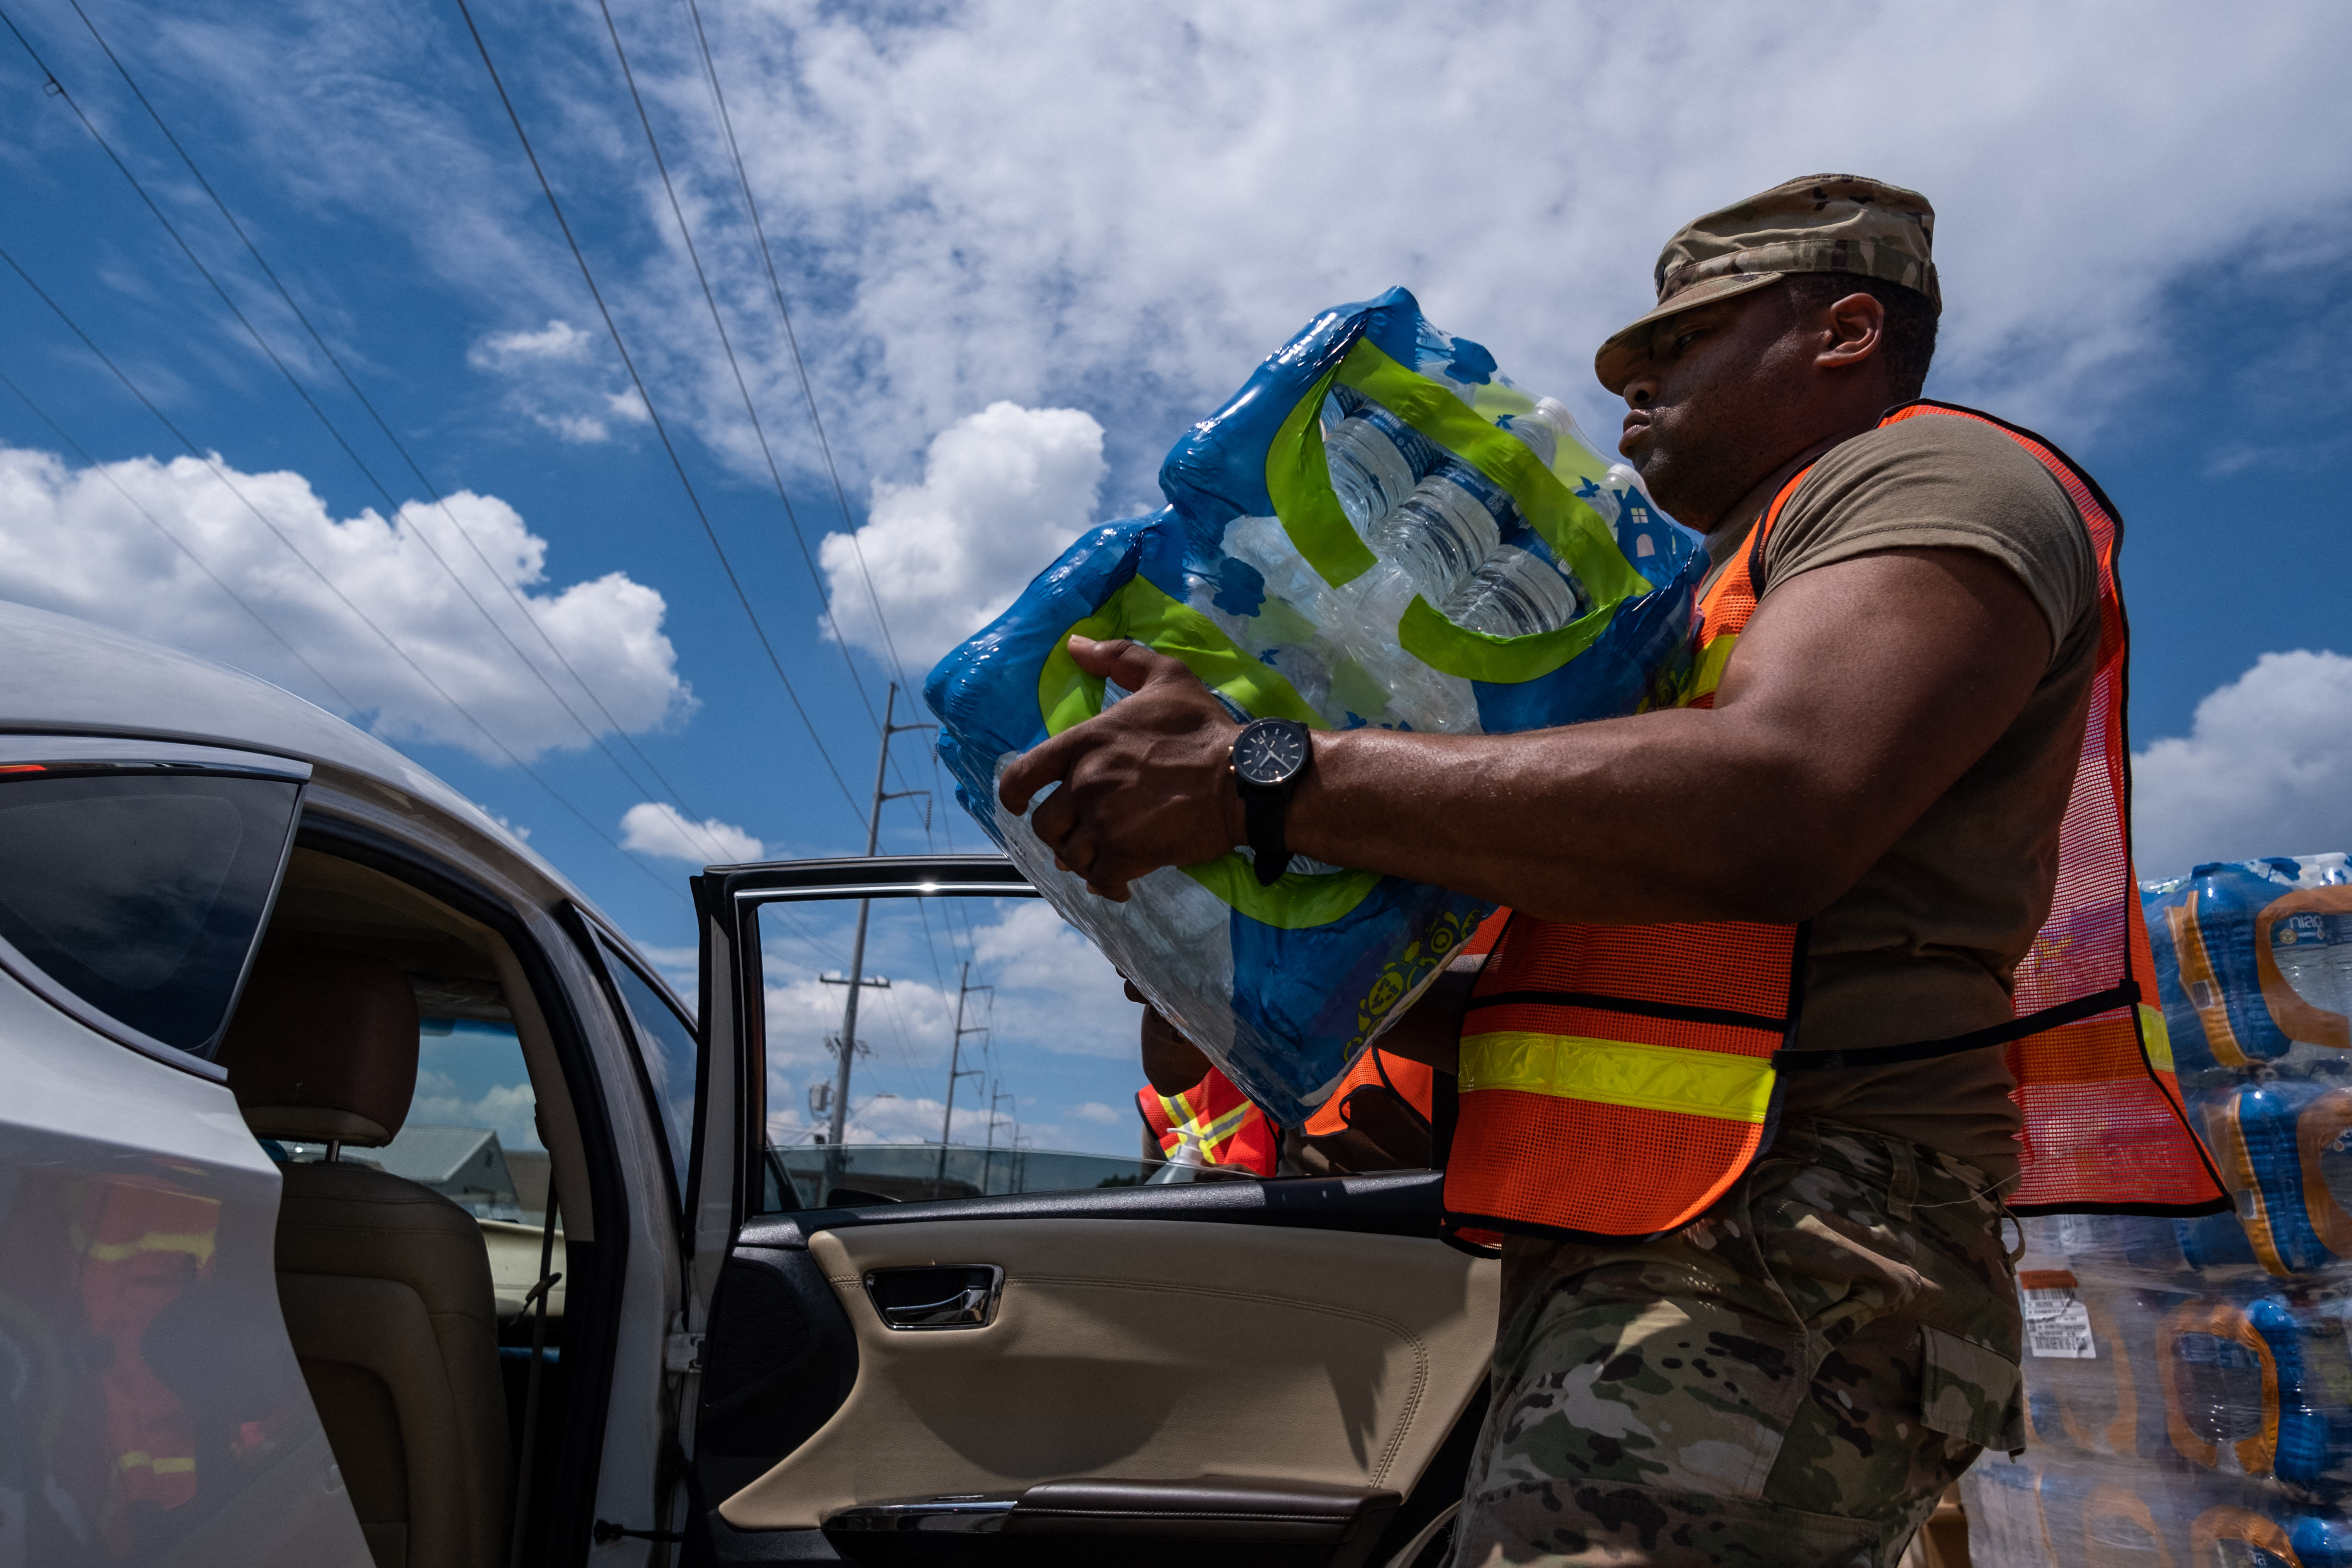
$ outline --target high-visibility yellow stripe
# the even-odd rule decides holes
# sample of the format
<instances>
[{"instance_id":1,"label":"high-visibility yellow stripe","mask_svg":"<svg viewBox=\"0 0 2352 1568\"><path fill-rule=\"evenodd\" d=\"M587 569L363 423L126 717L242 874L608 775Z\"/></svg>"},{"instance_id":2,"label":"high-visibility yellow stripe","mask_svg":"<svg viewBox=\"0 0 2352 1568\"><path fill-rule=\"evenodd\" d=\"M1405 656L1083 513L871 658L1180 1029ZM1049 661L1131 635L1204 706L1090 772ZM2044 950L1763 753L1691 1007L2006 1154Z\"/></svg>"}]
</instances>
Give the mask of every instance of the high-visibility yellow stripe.
<instances>
[{"instance_id":1,"label":"high-visibility yellow stripe","mask_svg":"<svg viewBox=\"0 0 2352 1568\"><path fill-rule=\"evenodd\" d=\"M1693 672L1685 705L1717 690L1729 659L1738 639L1738 632L1717 637L1707 641L1701 649Z\"/></svg>"},{"instance_id":2,"label":"high-visibility yellow stripe","mask_svg":"<svg viewBox=\"0 0 2352 1568\"><path fill-rule=\"evenodd\" d=\"M187 1254L196 1258L200 1266L210 1259L215 1245L215 1233L212 1231L176 1234L149 1231L131 1242L93 1242L87 1247L87 1256L99 1262L122 1261L143 1253L172 1252Z\"/></svg>"},{"instance_id":3,"label":"high-visibility yellow stripe","mask_svg":"<svg viewBox=\"0 0 2352 1568\"><path fill-rule=\"evenodd\" d=\"M1192 1108L1186 1096L1181 1093L1175 1097L1160 1096L1164 1110L1171 1121L1168 1135L1181 1141L1181 1131L1193 1131L1200 1153L1211 1163L1231 1163L1221 1160L1215 1147L1236 1133L1252 1107L1247 1100L1213 1120L1204 1121Z\"/></svg>"},{"instance_id":4,"label":"high-visibility yellow stripe","mask_svg":"<svg viewBox=\"0 0 2352 1568\"><path fill-rule=\"evenodd\" d=\"M1234 1109L1205 1124L1202 1131L1202 1141L1213 1143L1223 1141L1235 1131L1241 1124L1249 1109L1247 1103Z\"/></svg>"},{"instance_id":5,"label":"high-visibility yellow stripe","mask_svg":"<svg viewBox=\"0 0 2352 1568\"><path fill-rule=\"evenodd\" d=\"M173 1457L156 1458L142 1450L131 1450L121 1455L118 1461L119 1468L125 1470L146 1468L157 1475L193 1473L196 1468L194 1457Z\"/></svg>"},{"instance_id":6,"label":"high-visibility yellow stripe","mask_svg":"<svg viewBox=\"0 0 2352 1568\"><path fill-rule=\"evenodd\" d=\"M2143 1003L2137 1007L2142 1026L2142 1037L2148 1060L2157 1069L2168 1073L2176 1070L2166 1019L2160 1009Z\"/></svg>"},{"instance_id":7,"label":"high-visibility yellow stripe","mask_svg":"<svg viewBox=\"0 0 2352 1568\"><path fill-rule=\"evenodd\" d=\"M1766 1121L1775 1076L1767 1059L1696 1049L1559 1035L1501 1030L1462 1037L1459 1089L1465 1093L1498 1089L1754 1123Z\"/></svg>"}]
</instances>

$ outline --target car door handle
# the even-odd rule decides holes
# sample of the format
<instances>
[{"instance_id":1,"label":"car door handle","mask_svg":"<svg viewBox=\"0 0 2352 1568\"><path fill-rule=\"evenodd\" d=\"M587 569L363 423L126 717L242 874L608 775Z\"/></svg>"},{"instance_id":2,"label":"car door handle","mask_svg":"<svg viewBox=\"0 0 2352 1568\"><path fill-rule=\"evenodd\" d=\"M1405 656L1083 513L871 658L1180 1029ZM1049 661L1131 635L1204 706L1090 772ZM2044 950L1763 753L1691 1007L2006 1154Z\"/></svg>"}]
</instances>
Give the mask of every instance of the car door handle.
<instances>
[{"instance_id":1,"label":"car door handle","mask_svg":"<svg viewBox=\"0 0 2352 1568\"><path fill-rule=\"evenodd\" d=\"M1004 1270L996 1265L910 1267L873 1270L863 1276L866 1291L885 1325L893 1330L937 1330L982 1328L992 1322L1002 1295Z\"/></svg>"},{"instance_id":2,"label":"car door handle","mask_svg":"<svg viewBox=\"0 0 2352 1568\"><path fill-rule=\"evenodd\" d=\"M937 1302L888 1306L881 1310L886 1322L893 1328L935 1328L973 1324L984 1320L989 1293L985 1288L973 1287Z\"/></svg>"}]
</instances>

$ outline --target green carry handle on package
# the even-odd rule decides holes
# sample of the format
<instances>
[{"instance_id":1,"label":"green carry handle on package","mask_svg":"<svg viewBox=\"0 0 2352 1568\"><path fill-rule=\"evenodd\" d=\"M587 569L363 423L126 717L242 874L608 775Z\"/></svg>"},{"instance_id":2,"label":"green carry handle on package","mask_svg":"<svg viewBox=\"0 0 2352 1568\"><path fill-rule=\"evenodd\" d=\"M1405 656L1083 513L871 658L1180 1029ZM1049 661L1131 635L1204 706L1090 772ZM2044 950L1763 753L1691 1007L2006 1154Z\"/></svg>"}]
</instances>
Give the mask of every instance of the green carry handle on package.
<instances>
[{"instance_id":1,"label":"green carry handle on package","mask_svg":"<svg viewBox=\"0 0 2352 1568\"><path fill-rule=\"evenodd\" d=\"M1456 733L1520 731L1629 713L1670 700L1688 671L1696 590L1707 560L1697 537L1656 510L1631 470L1596 454L1562 405L1516 387L1480 344L1437 331L1402 289L1323 313L1261 365L1230 402L1180 439L1161 468L1162 510L1092 528L1037 578L1003 616L938 664L925 686L961 801L1061 912L1272 1117L1297 1126L1493 910L1489 900L1372 872L1297 860L1271 888L1259 885L1246 847L1203 865L1159 870L1137 881L1126 904L1092 896L999 801L995 781L1011 760L1125 695L1076 667L1067 637L1129 638L1181 660L1241 719L1278 715L1322 731L1368 726Z\"/></svg>"}]
</instances>

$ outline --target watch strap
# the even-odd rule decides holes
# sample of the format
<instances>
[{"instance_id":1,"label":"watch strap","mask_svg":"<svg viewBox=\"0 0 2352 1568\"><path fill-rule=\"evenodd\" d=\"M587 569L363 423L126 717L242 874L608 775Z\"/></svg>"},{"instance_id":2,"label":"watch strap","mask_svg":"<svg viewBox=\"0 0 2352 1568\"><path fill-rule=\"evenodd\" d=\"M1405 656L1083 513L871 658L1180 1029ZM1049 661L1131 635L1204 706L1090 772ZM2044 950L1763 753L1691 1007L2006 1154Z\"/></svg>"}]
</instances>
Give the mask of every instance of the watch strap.
<instances>
[{"instance_id":1,"label":"watch strap","mask_svg":"<svg viewBox=\"0 0 2352 1568\"><path fill-rule=\"evenodd\" d=\"M1243 790L1246 837L1254 854L1255 878L1261 886L1271 887L1282 877L1291 858L1285 837L1285 816L1288 791L1277 788L1246 787Z\"/></svg>"}]
</instances>

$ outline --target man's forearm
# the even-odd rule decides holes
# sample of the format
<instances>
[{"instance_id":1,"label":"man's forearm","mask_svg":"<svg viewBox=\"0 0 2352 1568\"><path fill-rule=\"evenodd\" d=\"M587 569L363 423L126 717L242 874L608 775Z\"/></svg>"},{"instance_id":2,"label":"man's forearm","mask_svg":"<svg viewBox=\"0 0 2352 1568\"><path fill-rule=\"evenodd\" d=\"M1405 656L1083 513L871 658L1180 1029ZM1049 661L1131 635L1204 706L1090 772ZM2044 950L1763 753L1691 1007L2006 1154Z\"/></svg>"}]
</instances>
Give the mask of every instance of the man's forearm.
<instances>
[{"instance_id":1,"label":"man's forearm","mask_svg":"<svg viewBox=\"0 0 2352 1568\"><path fill-rule=\"evenodd\" d=\"M1292 803L1287 838L1298 853L1483 895L1542 918L1620 923L1709 920L1796 921L1811 915L1853 883L2007 728L2049 663L2048 625L2019 580L1990 557L1933 549L1865 556L1793 577L1749 623L1711 707L1668 710L1513 737L1431 737L1359 729L1318 739L1315 765Z\"/></svg>"},{"instance_id":2,"label":"man's forearm","mask_svg":"<svg viewBox=\"0 0 2352 1568\"><path fill-rule=\"evenodd\" d=\"M1367 730L1325 732L1286 816L1288 847L1316 860L1393 874L1482 896L1547 919L1606 922L1804 919L1852 884L2000 736L2048 667L2051 634L2038 605L2007 567L1987 556L1940 549L1883 552L1802 573L1779 587L1746 627L1709 708L1673 709L1534 733L1454 738ZM1160 867L1213 860L1247 836L1230 764L1235 725L1201 682L1175 659L1127 644L1071 640L1072 658L1134 693L1109 711L1041 743L1004 770L998 793L1008 812L1031 812L1035 835L1102 897L1126 899L1132 881Z\"/></svg>"},{"instance_id":3,"label":"man's forearm","mask_svg":"<svg viewBox=\"0 0 2352 1568\"><path fill-rule=\"evenodd\" d=\"M1801 777L1769 788L1774 763L1766 746L1735 772L1725 769L1727 715L1678 710L1527 735L1444 738L1366 729L1318 736L1314 767L1289 805L1285 835L1294 851L1318 859L1443 885L1548 919L1616 922L1794 916L1779 903L1806 896L1822 866L1805 860L1805 810L1773 810L1772 796L1801 794Z\"/></svg>"}]
</instances>

